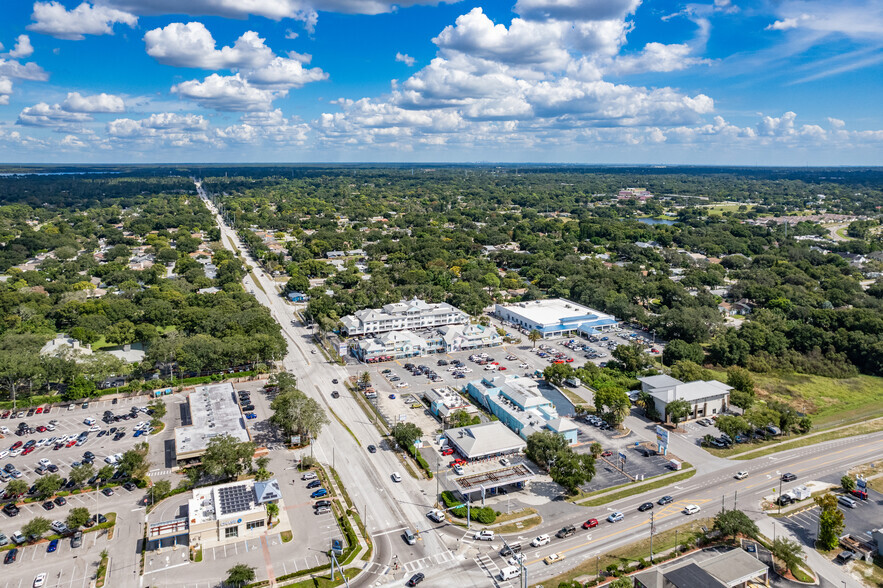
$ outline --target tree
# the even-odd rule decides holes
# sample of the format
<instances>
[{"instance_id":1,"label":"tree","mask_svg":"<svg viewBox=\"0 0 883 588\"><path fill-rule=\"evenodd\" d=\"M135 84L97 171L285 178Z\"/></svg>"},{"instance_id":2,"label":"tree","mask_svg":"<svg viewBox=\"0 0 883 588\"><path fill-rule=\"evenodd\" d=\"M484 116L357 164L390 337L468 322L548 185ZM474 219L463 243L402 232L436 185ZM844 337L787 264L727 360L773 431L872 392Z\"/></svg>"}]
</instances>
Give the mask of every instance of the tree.
<instances>
[{"instance_id":1,"label":"tree","mask_svg":"<svg viewBox=\"0 0 883 588\"><path fill-rule=\"evenodd\" d=\"M648 354L644 352L643 345L635 342L626 345L619 345L613 350L612 355L622 366L624 372L631 374L635 374L643 369L650 364L651 360Z\"/></svg>"},{"instance_id":2,"label":"tree","mask_svg":"<svg viewBox=\"0 0 883 588\"><path fill-rule=\"evenodd\" d=\"M247 469L251 462L255 449L254 442L241 442L229 435L221 435L210 440L202 459L203 465L207 473L214 476L222 476L226 478L234 478Z\"/></svg>"},{"instance_id":3,"label":"tree","mask_svg":"<svg viewBox=\"0 0 883 588\"><path fill-rule=\"evenodd\" d=\"M841 479L841 486L845 492L850 492L856 488L856 483L855 479L848 475L844 475Z\"/></svg>"},{"instance_id":4,"label":"tree","mask_svg":"<svg viewBox=\"0 0 883 588\"><path fill-rule=\"evenodd\" d=\"M98 485L101 485L101 482L105 482L109 481L114 474L115 470L114 466L108 464L102 467L97 473L97 477Z\"/></svg>"},{"instance_id":5,"label":"tree","mask_svg":"<svg viewBox=\"0 0 883 588\"><path fill-rule=\"evenodd\" d=\"M392 435L399 447L406 449L412 447L415 441L423 436L423 432L418 426L413 423L406 422L404 423L397 423L392 427L391 432Z\"/></svg>"},{"instance_id":6,"label":"tree","mask_svg":"<svg viewBox=\"0 0 883 588\"><path fill-rule=\"evenodd\" d=\"M359 377L359 384L363 387L368 387L371 382L371 374L367 371L363 371Z\"/></svg>"},{"instance_id":7,"label":"tree","mask_svg":"<svg viewBox=\"0 0 883 588\"><path fill-rule=\"evenodd\" d=\"M84 507L74 507L69 513L66 519L66 524L68 528L74 530L87 524L91 517L91 515L88 509Z\"/></svg>"},{"instance_id":8,"label":"tree","mask_svg":"<svg viewBox=\"0 0 883 588\"><path fill-rule=\"evenodd\" d=\"M614 581L607 585L607 588L632 588L634 584L634 580L629 577L621 577L614 580Z\"/></svg>"},{"instance_id":9,"label":"tree","mask_svg":"<svg viewBox=\"0 0 883 588\"><path fill-rule=\"evenodd\" d=\"M147 443L141 443L134 448L125 452L122 457L119 464L119 469L131 478L144 478L152 465L147 458L148 452L148 447Z\"/></svg>"},{"instance_id":10,"label":"tree","mask_svg":"<svg viewBox=\"0 0 883 588\"><path fill-rule=\"evenodd\" d=\"M279 372L269 377L268 384L276 387L279 394L297 389L297 380L296 376L288 372Z\"/></svg>"},{"instance_id":11,"label":"tree","mask_svg":"<svg viewBox=\"0 0 883 588\"><path fill-rule=\"evenodd\" d=\"M843 513L838 507L837 497L831 493L827 493L821 496L817 496L813 499L820 508L819 521L819 531L817 541L819 548L823 550L833 550L839 543L839 539L845 527L844 517Z\"/></svg>"},{"instance_id":12,"label":"tree","mask_svg":"<svg viewBox=\"0 0 883 588\"><path fill-rule=\"evenodd\" d=\"M78 487L82 486L87 481L95 475L95 471L93 466L89 464L82 464L72 468L70 474L70 480Z\"/></svg>"},{"instance_id":13,"label":"tree","mask_svg":"<svg viewBox=\"0 0 883 588\"><path fill-rule=\"evenodd\" d=\"M463 409L459 409L450 414L448 421L451 427L461 427L470 425L473 421L472 417Z\"/></svg>"},{"instance_id":14,"label":"tree","mask_svg":"<svg viewBox=\"0 0 883 588\"><path fill-rule=\"evenodd\" d=\"M568 448L567 440L562 436L550 431L542 431L533 434L528 437L525 455L540 467L547 469L556 455L562 451Z\"/></svg>"},{"instance_id":15,"label":"tree","mask_svg":"<svg viewBox=\"0 0 883 588\"><path fill-rule=\"evenodd\" d=\"M744 392L737 390L732 390L730 393L730 403L741 408L745 411L749 410L753 406L755 399L755 392Z\"/></svg>"},{"instance_id":16,"label":"tree","mask_svg":"<svg viewBox=\"0 0 883 588\"><path fill-rule=\"evenodd\" d=\"M698 364L688 360L679 360L672 366L671 373L673 377L685 382L689 382L699 380L705 381L714 379L711 371L704 368Z\"/></svg>"},{"instance_id":17,"label":"tree","mask_svg":"<svg viewBox=\"0 0 883 588\"><path fill-rule=\"evenodd\" d=\"M590 452L595 459L598 459L603 451L602 445L599 442L595 441L590 444Z\"/></svg>"},{"instance_id":18,"label":"tree","mask_svg":"<svg viewBox=\"0 0 883 588\"><path fill-rule=\"evenodd\" d=\"M651 419L659 419L658 411L656 409L654 398L647 391L641 390L638 394L635 404L642 408L646 416Z\"/></svg>"},{"instance_id":19,"label":"tree","mask_svg":"<svg viewBox=\"0 0 883 588\"><path fill-rule=\"evenodd\" d=\"M564 380L573 376L574 371L572 367L564 362L560 364L553 364L544 368L543 373L543 378L549 383L553 385L560 386Z\"/></svg>"},{"instance_id":20,"label":"tree","mask_svg":"<svg viewBox=\"0 0 883 588\"><path fill-rule=\"evenodd\" d=\"M279 508L278 504L274 502L266 503L266 508L268 516L268 526L272 525L273 519L279 515Z\"/></svg>"},{"instance_id":21,"label":"tree","mask_svg":"<svg viewBox=\"0 0 883 588\"><path fill-rule=\"evenodd\" d=\"M801 560L802 549L800 544L796 541L788 538L777 537L770 549L773 556L785 563L786 567L791 568L798 564Z\"/></svg>"},{"instance_id":22,"label":"tree","mask_svg":"<svg viewBox=\"0 0 883 588\"><path fill-rule=\"evenodd\" d=\"M700 343L689 343L679 339L675 339L668 342L663 351L662 358L663 363L668 366L673 366L676 362L684 360L700 365L705 361L705 353Z\"/></svg>"},{"instance_id":23,"label":"tree","mask_svg":"<svg viewBox=\"0 0 883 588\"><path fill-rule=\"evenodd\" d=\"M720 513L715 517L714 528L726 536L735 537L740 534L749 537L756 537L759 532L757 525L743 512L736 510L728 510Z\"/></svg>"},{"instance_id":24,"label":"tree","mask_svg":"<svg viewBox=\"0 0 883 588\"><path fill-rule=\"evenodd\" d=\"M745 435L752 430L752 426L743 416L725 415L723 414L718 416L716 423L718 429L733 439L738 435Z\"/></svg>"},{"instance_id":25,"label":"tree","mask_svg":"<svg viewBox=\"0 0 883 588\"><path fill-rule=\"evenodd\" d=\"M597 413L607 422L612 426L619 426L624 420L629 413L631 408L631 402L626 391L618 387L598 387L595 392L594 397L594 405Z\"/></svg>"},{"instance_id":26,"label":"tree","mask_svg":"<svg viewBox=\"0 0 883 588\"><path fill-rule=\"evenodd\" d=\"M151 426L156 427L162 424L162 419L167 413L166 403L159 399L155 399L147 404L148 410L152 410L151 419Z\"/></svg>"},{"instance_id":27,"label":"tree","mask_svg":"<svg viewBox=\"0 0 883 588\"><path fill-rule=\"evenodd\" d=\"M255 577L255 568L244 564L236 564L227 571L228 576L227 577L226 583L239 587L254 581Z\"/></svg>"},{"instance_id":28,"label":"tree","mask_svg":"<svg viewBox=\"0 0 883 588\"><path fill-rule=\"evenodd\" d=\"M734 389L744 393L751 394L755 394L755 384L751 372L738 366L732 366L727 369L727 384L733 387Z\"/></svg>"},{"instance_id":29,"label":"tree","mask_svg":"<svg viewBox=\"0 0 883 588\"><path fill-rule=\"evenodd\" d=\"M677 399L666 404L666 419L672 422L676 426L689 415L691 408L690 403L682 399Z\"/></svg>"},{"instance_id":30,"label":"tree","mask_svg":"<svg viewBox=\"0 0 883 588\"><path fill-rule=\"evenodd\" d=\"M595 473L594 464L595 460L591 455L574 453L569 447L555 454L550 470L550 475L553 481L563 486L568 493L575 494L580 486L591 481Z\"/></svg>"},{"instance_id":31,"label":"tree","mask_svg":"<svg viewBox=\"0 0 883 588\"><path fill-rule=\"evenodd\" d=\"M24 536L30 539L32 537L38 539L51 529L51 522L46 518L38 516L31 520L22 527L21 532Z\"/></svg>"},{"instance_id":32,"label":"tree","mask_svg":"<svg viewBox=\"0 0 883 588\"><path fill-rule=\"evenodd\" d=\"M317 437L322 428L330 422L324 410L318 402L296 389L289 389L275 397L271 404L271 408L275 413L269 418L272 423L280 427L285 432L286 436L297 434L313 437Z\"/></svg>"},{"instance_id":33,"label":"tree","mask_svg":"<svg viewBox=\"0 0 883 588\"><path fill-rule=\"evenodd\" d=\"M152 485L150 493L152 502L156 502L160 501L166 497L171 493L172 487L171 481L167 480L159 480Z\"/></svg>"},{"instance_id":34,"label":"tree","mask_svg":"<svg viewBox=\"0 0 883 588\"><path fill-rule=\"evenodd\" d=\"M537 329L532 329L527 336L528 340L531 341L533 347L535 348L536 344L542 337L541 333Z\"/></svg>"},{"instance_id":35,"label":"tree","mask_svg":"<svg viewBox=\"0 0 883 588\"><path fill-rule=\"evenodd\" d=\"M260 481L265 481L270 479L272 475L268 468L270 461L269 457L263 456L255 460L256 471L255 472L255 480Z\"/></svg>"},{"instance_id":36,"label":"tree","mask_svg":"<svg viewBox=\"0 0 883 588\"><path fill-rule=\"evenodd\" d=\"M61 476L57 474L50 474L37 479L34 485L38 496L42 499L48 498L54 495L62 486L63 480Z\"/></svg>"},{"instance_id":37,"label":"tree","mask_svg":"<svg viewBox=\"0 0 883 588\"><path fill-rule=\"evenodd\" d=\"M29 488L27 482L21 479L12 479L7 485L5 491L10 495L16 497L23 495L28 492Z\"/></svg>"}]
</instances>

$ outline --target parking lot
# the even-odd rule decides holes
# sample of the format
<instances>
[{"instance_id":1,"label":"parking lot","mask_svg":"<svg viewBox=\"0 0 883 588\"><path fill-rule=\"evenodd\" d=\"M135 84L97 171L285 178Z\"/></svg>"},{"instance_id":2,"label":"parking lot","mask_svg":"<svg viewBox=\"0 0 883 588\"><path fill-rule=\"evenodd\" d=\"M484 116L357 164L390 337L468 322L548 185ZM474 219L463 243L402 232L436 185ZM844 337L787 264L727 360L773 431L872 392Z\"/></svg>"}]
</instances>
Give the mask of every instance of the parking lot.
<instances>
[{"instance_id":1,"label":"parking lot","mask_svg":"<svg viewBox=\"0 0 883 588\"><path fill-rule=\"evenodd\" d=\"M29 588L38 574L47 573L47 586L66 588L82 588L89 585L97 570L101 551L109 546L107 531L102 530L84 534L82 547L72 549L70 538L60 539L54 552L48 552L48 542L18 548L16 561L3 566L4 578L0 580L0 588Z\"/></svg>"},{"instance_id":2,"label":"parking lot","mask_svg":"<svg viewBox=\"0 0 883 588\"><path fill-rule=\"evenodd\" d=\"M870 539L869 532L878 525L879 521L883 520L883 495L868 487L868 501L856 499L856 508L849 508L842 505L838 505L844 516L845 527L843 532ZM812 545L817 536L819 525L819 508L814 505L806 510L782 517L778 521L787 527L807 545ZM822 477L822 481L839 484L839 476Z\"/></svg>"}]
</instances>

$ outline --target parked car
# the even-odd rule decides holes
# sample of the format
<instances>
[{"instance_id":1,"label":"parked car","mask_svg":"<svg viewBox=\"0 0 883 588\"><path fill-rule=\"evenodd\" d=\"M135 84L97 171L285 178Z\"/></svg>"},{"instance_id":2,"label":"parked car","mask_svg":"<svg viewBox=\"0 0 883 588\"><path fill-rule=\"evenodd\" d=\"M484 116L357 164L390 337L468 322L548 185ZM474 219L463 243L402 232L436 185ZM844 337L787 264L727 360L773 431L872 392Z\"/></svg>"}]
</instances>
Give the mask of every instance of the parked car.
<instances>
[{"instance_id":1,"label":"parked car","mask_svg":"<svg viewBox=\"0 0 883 588\"><path fill-rule=\"evenodd\" d=\"M321 498L325 496L327 496L328 492L325 488L321 488L311 493L310 497L314 499L317 498Z\"/></svg>"},{"instance_id":2,"label":"parked car","mask_svg":"<svg viewBox=\"0 0 883 588\"><path fill-rule=\"evenodd\" d=\"M83 532L78 530L73 535L71 541L71 548L78 548L82 546L82 540Z\"/></svg>"},{"instance_id":3,"label":"parked car","mask_svg":"<svg viewBox=\"0 0 883 588\"><path fill-rule=\"evenodd\" d=\"M15 562L17 558L18 553L17 548L13 548L6 553L4 560L4 564L10 564Z\"/></svg>"}]
</instances>

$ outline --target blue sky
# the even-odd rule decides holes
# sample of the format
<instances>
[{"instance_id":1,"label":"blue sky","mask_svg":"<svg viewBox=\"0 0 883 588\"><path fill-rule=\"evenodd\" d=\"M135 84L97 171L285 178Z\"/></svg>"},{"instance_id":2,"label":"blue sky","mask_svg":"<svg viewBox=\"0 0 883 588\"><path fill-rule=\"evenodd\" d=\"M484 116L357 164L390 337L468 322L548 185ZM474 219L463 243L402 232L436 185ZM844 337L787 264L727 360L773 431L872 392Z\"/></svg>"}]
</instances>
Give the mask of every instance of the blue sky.
<instances>
[{"instance_id":1,"label":"blue sky","mask_svg":"<svg viewBox=\"0 0 883 588\"><path fill-rule=\"evenodd\" d=\"M879 165L883 151L883 3L876 0L707 0L703 2L620 0L516 0L441 2L434 0L156 0L47 1L6 3L0 36L0 162L422 162L537 162L774 165Z\"/></svg>"}]
</instances>

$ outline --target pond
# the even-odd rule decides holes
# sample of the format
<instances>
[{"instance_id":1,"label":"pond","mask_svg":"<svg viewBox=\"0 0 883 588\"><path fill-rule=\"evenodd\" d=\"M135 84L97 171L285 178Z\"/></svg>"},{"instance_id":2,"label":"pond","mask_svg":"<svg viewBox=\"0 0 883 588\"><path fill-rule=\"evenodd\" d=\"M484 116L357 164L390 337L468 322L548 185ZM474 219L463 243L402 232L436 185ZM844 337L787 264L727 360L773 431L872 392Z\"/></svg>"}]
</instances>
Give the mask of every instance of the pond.
<instances>
[{"instance_id":1,"label":"pond","mask_svg":"<svg viewBox=\"0 0 883 588\"><path fill-rule=\"evenodd\" d=\"M639 222L650 225L673 225L679 221L666 219L642 218L639 218L638 221Z\"/></svg>"}]
</instances>

